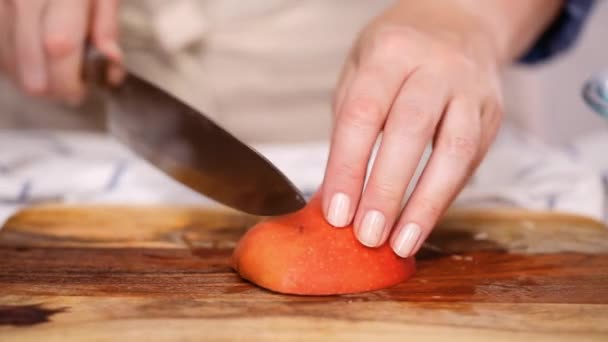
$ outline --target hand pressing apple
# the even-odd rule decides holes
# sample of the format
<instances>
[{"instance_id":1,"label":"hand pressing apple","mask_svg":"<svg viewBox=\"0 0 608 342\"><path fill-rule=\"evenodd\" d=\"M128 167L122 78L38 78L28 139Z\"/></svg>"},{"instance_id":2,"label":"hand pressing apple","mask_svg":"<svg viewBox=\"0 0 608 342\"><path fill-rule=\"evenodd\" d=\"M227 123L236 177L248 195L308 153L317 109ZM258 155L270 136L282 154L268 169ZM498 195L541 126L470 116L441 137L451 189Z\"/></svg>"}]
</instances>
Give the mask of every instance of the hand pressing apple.
<instances>
[{"instance_id":1,"label":"hand pressing apple","mask_svg":"<svg viewBox=\"0 0 608 342\"><path fill-rule=\"evenodd\" d=\"M458 0L428 1L401 0L383 13L363 30L346 62L336 90L334 105L335 118L330 154L322 191L323 214L334 227L354 226L356 235L361 243L370 247L383 246L388 239L394 250L400 257L409 257L417 252L443 213L465 184L486 153L497 132L503 113L499 74L502 66L520 56L548 26L559 11L562 0L513 1L509 0ZM433 152L409 201L402 207L403 197L426 147L432 141ZM372 149L381 133L381 144L366 187L364 183Z\"/></svg>"}]
</instances>

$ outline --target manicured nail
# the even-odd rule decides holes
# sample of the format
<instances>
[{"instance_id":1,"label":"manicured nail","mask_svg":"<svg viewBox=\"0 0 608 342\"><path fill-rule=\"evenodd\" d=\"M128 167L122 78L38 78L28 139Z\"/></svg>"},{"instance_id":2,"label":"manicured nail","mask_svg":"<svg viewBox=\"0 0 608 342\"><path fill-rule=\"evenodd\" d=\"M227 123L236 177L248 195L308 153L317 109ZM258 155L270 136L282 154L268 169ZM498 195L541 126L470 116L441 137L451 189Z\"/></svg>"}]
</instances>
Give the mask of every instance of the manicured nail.
<instances>
[{"instance_id":1,"label":"manicured nail","mask_svg":"<svg viewBox=\"0 0 608 342\"><path fill-rule=\"evenodd\" d=\"M381 242L383 236L385 225L386 220L384 215L380 212L376 210L369 210L365 215L357 232L357 235L361 243L369 247L377 247Z\"/></svg>"},{"instance_id":2,"label":"manicured nail","mask_svg":"<svg viewBox=\"0 0 608 342\"><path fill-rule=\"evenodd\" d=\"M342 227L347 226L349 222L350 199L346 194L342 193L337 193L333 195L331 200L328 212L328 220L330 224L336 227Z\"/></svg>"},{"instance_id":3,"label":"manicured nail","mask_svg":"<svg viewBox=\"0 0 608 342\"><path fill-rule=\"evenodd\" d=\"M408 223L401 229L397 235L393 237L391 241L391 245L396 254L404 258L410 256L414 252L413 250L421 236L421 229L419 225L414 223Z\"/></svg>"}]
</instances>

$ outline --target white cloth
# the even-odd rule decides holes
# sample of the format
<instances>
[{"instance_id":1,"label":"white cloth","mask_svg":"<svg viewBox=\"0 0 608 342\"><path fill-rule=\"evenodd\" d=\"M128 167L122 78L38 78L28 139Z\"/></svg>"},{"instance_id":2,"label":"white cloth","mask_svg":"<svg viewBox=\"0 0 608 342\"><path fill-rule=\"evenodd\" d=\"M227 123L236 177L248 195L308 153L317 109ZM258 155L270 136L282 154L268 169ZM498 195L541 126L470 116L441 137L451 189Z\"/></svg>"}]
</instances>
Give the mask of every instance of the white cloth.
<instances>
[{"instance_id":1,"label":"white cloth","mask_svg":"<svg viewBox=\"0 0 608 342\"><path fill-rule=\"evenodd\" d=\"M608 174L608 164L605 159L606 151L608 147L608 130L600 131L588 138L565 146L551 147L505 126L500 133L495 143L474 176L457 199L453 206L468 207L511 207L553 211L583 215L601 221L605 219L606 184L603 180Z\"/></svg>"},{"instance_id":2,"label":"white cloth","mask_svg":"<svg viewBox=\"0 0 608 342\"><path fill-rule=\"evenodd\" d=\"M0 221L2 222L18 209L28 205L55 202L61 203L164 204L168 205L191 204L204 206L217 205L173 181L146 163L137 158L110 137L98 134L37 131L20 131L0 130ZM573 213L599 220L606 220L606 195L608 191L608 161L605 150L608 145L608 129L566 146L552 148L520 135L508 128L504 128L495 144L471 181L455 202L456 207L514 207ZM328 147L326 142L256 145L258 150L277 165L304 193L312 194L321 182L324 172Z\"/></svg>"}]
</instances>

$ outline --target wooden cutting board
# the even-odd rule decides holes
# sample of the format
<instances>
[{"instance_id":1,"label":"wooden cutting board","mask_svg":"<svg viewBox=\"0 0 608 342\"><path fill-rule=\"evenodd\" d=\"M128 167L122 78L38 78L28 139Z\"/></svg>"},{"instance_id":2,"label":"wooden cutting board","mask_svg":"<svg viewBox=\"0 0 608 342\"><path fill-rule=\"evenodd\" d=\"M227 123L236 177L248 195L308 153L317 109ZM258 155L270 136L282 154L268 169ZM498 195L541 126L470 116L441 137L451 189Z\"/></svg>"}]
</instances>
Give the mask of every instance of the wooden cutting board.
<instances>
[{"instance_id":1,"label":"wooden cutting board","mask_svg":"<svg viewBox=\"0 0 608 342\"><path fill-rule=\"evenodd\" d=\"M390 289L356 295L305 297L274 294L241 280L229 267L229 256L239 237L257 219L232 213L188 208L58 207L30 208L14 216L0 232L0 341L162 340L349 340L508 341L527 339L531 341L589 340L608 341L608 232L599 223L573 216L505 211L451 213L443 221L419 256L417 275L409 281Z\"/></svg>"}]
</instances>

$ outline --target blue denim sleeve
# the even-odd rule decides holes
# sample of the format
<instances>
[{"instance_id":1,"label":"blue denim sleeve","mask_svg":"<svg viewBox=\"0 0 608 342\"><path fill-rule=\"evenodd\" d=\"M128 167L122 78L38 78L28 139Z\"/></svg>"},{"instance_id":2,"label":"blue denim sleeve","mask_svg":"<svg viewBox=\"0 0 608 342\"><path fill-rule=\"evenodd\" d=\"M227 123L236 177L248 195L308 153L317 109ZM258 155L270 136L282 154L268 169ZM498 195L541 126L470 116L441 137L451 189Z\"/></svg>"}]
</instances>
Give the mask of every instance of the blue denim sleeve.
<instances>
[{"instance_id":1,"label":"blue denim sleeve","mask_svg":"<svg viewBox=\"0 0 608 342\"><path fill-rule=\"evenodd\" d=\"M526 64L533 64L547 60L565 51L571 47L578 37L589 15L596 0L566 0L561 12L553 23L537 41L536 43L519 61Z\"/></svg>"}]
</instances>

